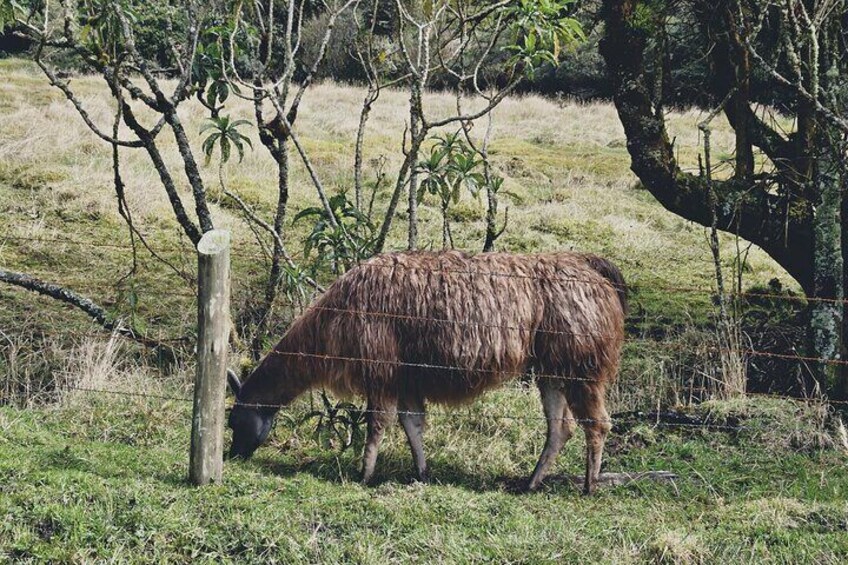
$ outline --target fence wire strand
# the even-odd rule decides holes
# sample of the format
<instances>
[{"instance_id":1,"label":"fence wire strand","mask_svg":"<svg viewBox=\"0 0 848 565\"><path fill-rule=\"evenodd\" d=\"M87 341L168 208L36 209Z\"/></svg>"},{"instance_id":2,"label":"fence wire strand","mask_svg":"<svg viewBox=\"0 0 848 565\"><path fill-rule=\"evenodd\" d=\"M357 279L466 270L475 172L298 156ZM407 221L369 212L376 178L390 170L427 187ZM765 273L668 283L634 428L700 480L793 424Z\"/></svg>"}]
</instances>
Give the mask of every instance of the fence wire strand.
<instances>
[{"instance_id":1,"label":"fence wire strand","mask_svg":"<svg viewBox=\"0 0 848 565\"><path fill-rule=\"evenodd\" d=\"M287 352L274 350L269 355L313 358L320 361L387 365L435 371L452 371L466 373L483 373L515 378L530 376L537 379L554 379L594 383L595 379L573 375L548 374L514 370L489 369L397 360L354 357L304 352ZM531 336L538 334L567 335L575 337L611 338L608 334L537 328L505 323L499 324L389 312L380 312L311 305L306 310L317 310L357 316L368 316L388 319L495 329L523 332ZM513 273L473 269L428 268L407 265L396 261L390 264L364 263L359 267L394 271L399 269L442 275L458 275L470 277L496 277L554 281L617 287L611 281L559 275L541 275L537 273ZM731 353L747 356L772 358L795 362L837 365L848 365L848 361L757 350L751 348L736 350L706 345L695 348L700 352ZM129 245L80 241L68 238L44 238L13 236L2 236L0 244L10 241L29 242L54 245L77 245L86 247L130 250ZM137 397L177 402L192 402L192 399L177 396L66 385L65 389L86 393ZM476 418L494 418L519 421L543 421L556 420L580 423L613 423L612 419L602 420L507 414L484 413L468 415ZM753 292L733 292L726 295L749 298L848 304L848 300ZM658 426L689 428L700 427L713 429L744 430L745 426L730 426L710 423L664 422L660 420L651 423ZM767 393L745 393L745 396L757 396L805 402L819 402L834 405L848 405L848 401L819 398L803 398ZM692 345L641 338L629 338L626 343L647 343L654 347L671 350L692 350ZM690 287L652 285L652 289L663 292L677 292L698 293L714 297L715 290ZM195 294L152 289L134 289L134 291L156 297L182 297L196 299ZM82 285L89 290L125 290L115 286L93 285L84 281L69 281L65 283ZM716 389L688 386L681 383L681 390L675 392L712 394ZM425 415L421 412L376 410L364 408L358 411L364 414L371 413ZM68 332L45 333L46 335L103 336L102 332ZM233 406L280 409L280 405L236 402ZM189 336L156 341L163 343L187 343L193 341ZM646 389L650 392L672 392L669 386L657 385ZM180 252L184 250L175 248L167 251ZM51 276L39 273L33 276Z\"/></svg>"},{"instance_id":2,"label":"fence wire strand","mask_svg":"<svg viewBox=\"0 0 848 565\"><path fill-rule=\"evenodd\" d=\"M306 310L328 311L359 316L369 316L403 320L486 328L525 332L531 335L538 334L563 335L578 337L592 337L604 339L614 337L613 335L595 332L578 332L566 330L553 330L517 325L490 324L476 321L429 317L423 316L327 307L311 305ZM830 359L794 354L782 353L746 348L735 350L730 348L707 345L698 345L695 349L700 352L708 352L722 354L739 354L746 356L771 358L804 363L817 363L842 366L848 365L848 361L841 359ZM645 338L626 338L625 343L631 344L640 343L663 349L674 350L693 350L692 344L674 343ZM375 359L338 357L334 360L382 363L398 363L393 361ZM83 335L88 336L99 335L91 332L84 333L70 332L51 332L51 335ZM158 341L165 343L172 342L176 343L189 341L188 337L176 337ZM319 354L301 352L283 353L273 351L269 354L304 355L314 356ZM437 368L458 370L456 367L427 366L425 363L421 368ZM414 368L414 364L399 363Z\"/></svg>"},{"instance_id":3,"label":"fence wire strand","mask_svg":"<svg viewBox=\"0 0 848 565\"><path fill-rule=\"evenodd\" d=\"M555 421L566 422L573 422L579 424L599 423L614 424L613 418L601 419L565 417L555 417L491 413L493 412L475 413L468 411L439 409L431 411L385 410L366 408L358 408L357 412L364 414L377 414L389 416L407 415L412 416L434 416L477 421L488 419L496 419L516 421L541 422ZM125 391L73 386L65 386L65 390L70 390L88 393L123 396L133 398L146 398L186 403L193 403L193 398ZM654 426L671 427L720 429L738 431L748 429L744 426L733 426L708 422L695 423L691 422L671 422L659 420L655 422L656 416L650 413L646 413L646 422ZM228 411L237 406L248 408L267 409L279 410L287 407L277 404L251 403L233 402Z\"/></svg>"}]
</instances>

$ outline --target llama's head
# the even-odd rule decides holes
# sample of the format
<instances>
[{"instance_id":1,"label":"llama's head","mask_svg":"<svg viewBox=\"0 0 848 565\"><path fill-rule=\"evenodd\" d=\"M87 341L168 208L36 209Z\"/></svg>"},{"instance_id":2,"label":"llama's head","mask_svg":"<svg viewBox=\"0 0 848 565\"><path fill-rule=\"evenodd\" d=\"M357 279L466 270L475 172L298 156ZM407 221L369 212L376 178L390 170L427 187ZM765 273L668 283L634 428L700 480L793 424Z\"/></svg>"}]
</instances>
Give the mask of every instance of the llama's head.
<instances>
[{"instance_id":1,"label":"llama's head","mask_svg":"<svg viewBox=\"0 0 848 565\"><path fill-rule=\"evenodd\" d=\"M232 371L228 371L228 381L237 401L229 416L228 425L232 430L233 437L229 454L229 458L249 458L255 451L267 438L271 430L276 410L272 407L250 405L249 403L239 404L242 386L237 376Z\"/></svg>"}]
</instances>

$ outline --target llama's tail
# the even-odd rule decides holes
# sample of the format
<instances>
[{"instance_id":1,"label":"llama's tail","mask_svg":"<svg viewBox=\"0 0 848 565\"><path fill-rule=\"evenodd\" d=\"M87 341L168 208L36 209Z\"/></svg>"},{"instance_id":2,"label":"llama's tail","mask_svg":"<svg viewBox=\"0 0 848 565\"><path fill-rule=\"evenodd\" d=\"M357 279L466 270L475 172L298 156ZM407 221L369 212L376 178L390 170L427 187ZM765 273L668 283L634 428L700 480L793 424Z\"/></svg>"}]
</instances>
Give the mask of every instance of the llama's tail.
<instances>
[{"instance_id":1,"label":"llama's tail","mask_svg":"<svg viewBox=\"0 0 848 565\"><path fill-rule=\"evenodd\" d=\"M616 290L623 311L626 316L628 310L628 299L627 286L624 278L619 268L612 262L596 255L588 254L583 256L591 268L600 274L611 283Z\"/></svg>"}]
</instances>

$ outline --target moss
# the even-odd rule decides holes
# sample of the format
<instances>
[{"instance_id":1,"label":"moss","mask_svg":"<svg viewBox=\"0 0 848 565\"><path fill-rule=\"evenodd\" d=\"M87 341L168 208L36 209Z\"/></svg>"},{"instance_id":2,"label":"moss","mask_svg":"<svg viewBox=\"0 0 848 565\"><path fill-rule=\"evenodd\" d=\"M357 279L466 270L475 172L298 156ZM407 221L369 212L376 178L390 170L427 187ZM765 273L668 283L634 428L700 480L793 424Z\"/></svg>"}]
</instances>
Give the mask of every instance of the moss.
<instances>
[{"instance_id":1,"label":"moss","mask_svg":"<svg viewBox=\"0 0 848 565\"><path fill-rule=\"evenodd\" d=\"M502 164L498 157L495 162L505 168L506 174L514 178L530 178L537 179L543 175L547 178L557 178L562 176L565 171L575 174L585 175L598 179L614 177L628 174L630 162L626 149L605 147L592 144L566 143L553 146L549 144L539 145L516 139L504 139L492 144L492 156L507 155L509 160Z\"/></svg>"}]
</instances>

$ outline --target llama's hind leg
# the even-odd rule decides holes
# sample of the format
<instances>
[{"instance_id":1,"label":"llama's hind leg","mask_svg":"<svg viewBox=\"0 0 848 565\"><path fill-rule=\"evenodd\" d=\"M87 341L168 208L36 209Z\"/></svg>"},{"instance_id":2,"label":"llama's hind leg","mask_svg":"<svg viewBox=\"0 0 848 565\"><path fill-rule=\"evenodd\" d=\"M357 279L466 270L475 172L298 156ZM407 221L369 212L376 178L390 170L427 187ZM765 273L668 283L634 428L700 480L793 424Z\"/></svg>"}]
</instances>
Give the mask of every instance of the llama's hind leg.
<instances>
[{"instance_id":1,"label":"llama's hind leg","mask_svg":"<svg viewBox=\"0 0 848 565\"><path fill-rule=\"evenodd\" d=\"M563 446L572 437L575 427L575 422L567 403L565 394L561 387L550 379L541 379L538 383L545 415L547 420L547 436L545 445L534 471L526 488L531 491L538 489Z\"/></svg>"},{"instance_id":2,"label":"llama's hind leg","mask_svg":"<svg viewBox=\"0 0 848 565\"><path fill-rule=\"evenodd\" d=\"M367 406L367 413L366 417L367 425L367 436L363 455L362 478L362 483L367 485L373 477L379 446L386 429L391 423L394 417L395 407L394 403L383 402L379 402L369 399Z\"/></svg>"},{"instance_id":3,"label":"llama's hind leg","mask_svg":"<svg viewBox=\"0 0 848 565\"><path fill-rule=\"evenodd\" d=\"M424 400L420 396L410 396L399 399L398 410L399 420L406 434L413 458L415 468L419 481L428 483L429 477L423 445L423 435L426 421Z\"/></svg>"},{"instance_id":4,"label":"llama's hind leg","mask_svg":"<svg viewBox=\"0 0 848 565\"><path fill-rule=\"evenodd\" d=\"M569 403L585 432L587 448L584 494L589 495L594 492L599 476L606 437L611 428L610 418L605 406L605 386L598 383L587 383L571 387L569 395Z\"/></svg>"}]
</instances>

